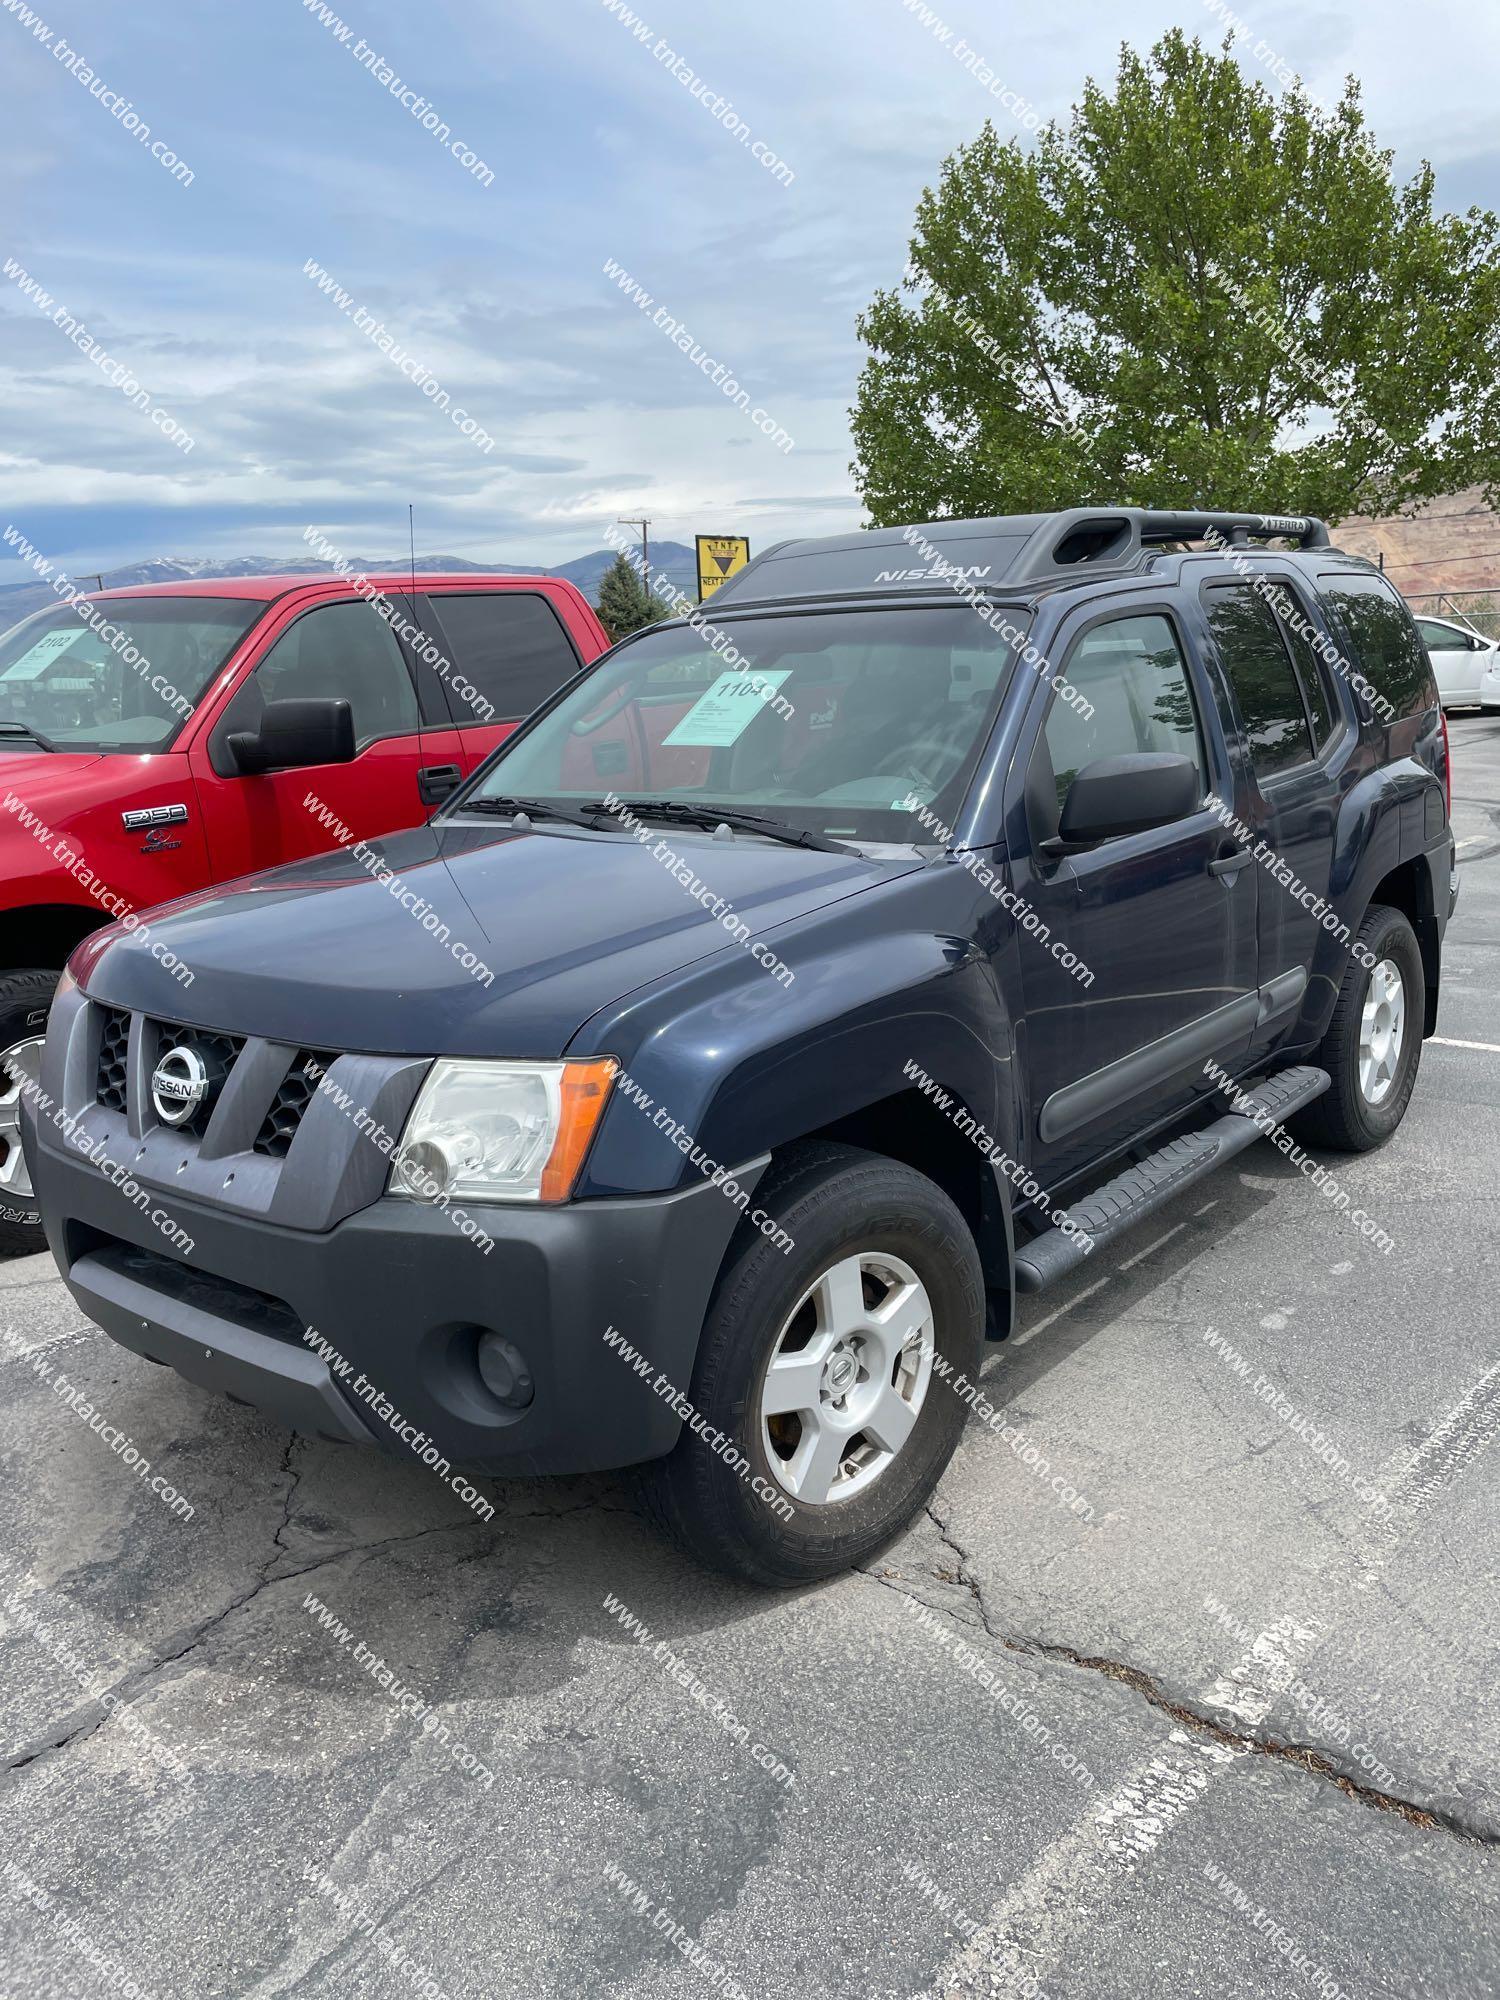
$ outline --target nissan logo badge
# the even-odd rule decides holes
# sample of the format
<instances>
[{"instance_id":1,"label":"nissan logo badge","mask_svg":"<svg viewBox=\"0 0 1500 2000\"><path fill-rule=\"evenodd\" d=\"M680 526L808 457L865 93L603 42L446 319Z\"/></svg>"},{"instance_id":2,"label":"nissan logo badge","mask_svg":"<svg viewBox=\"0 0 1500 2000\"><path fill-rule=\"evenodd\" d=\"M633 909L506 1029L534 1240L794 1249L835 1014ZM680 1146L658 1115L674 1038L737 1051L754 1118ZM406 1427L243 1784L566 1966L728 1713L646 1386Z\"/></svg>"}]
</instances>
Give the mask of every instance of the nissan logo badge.
<instances>
[{"instance_id":1,"label":"nissan logo badge","mask_svg":"<svg viewBox=\"0 0 1500 2000\"><path fill-rule=\"evenodd\" d=\"M153 1073L151 1081L152 1100L157 1113L163 1123L175 1127L186 1124L207 1096L209 1088L208 1071L203 1059L196 1050L189 1047L176 1047L163 1057Z\"/></svg>"}]
</instances>

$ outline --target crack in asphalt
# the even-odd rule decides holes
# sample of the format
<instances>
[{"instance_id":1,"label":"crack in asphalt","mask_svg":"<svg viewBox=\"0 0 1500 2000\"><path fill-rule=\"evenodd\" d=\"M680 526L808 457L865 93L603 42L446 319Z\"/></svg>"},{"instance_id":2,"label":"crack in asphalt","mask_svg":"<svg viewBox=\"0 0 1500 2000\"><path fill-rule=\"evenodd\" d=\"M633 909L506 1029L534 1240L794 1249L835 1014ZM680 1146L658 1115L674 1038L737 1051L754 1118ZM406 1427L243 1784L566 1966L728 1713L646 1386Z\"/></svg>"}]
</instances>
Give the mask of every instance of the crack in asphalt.
<instances>
[{"instance_id":1,"label":"crack in asphalt","mask_svg":"<svg viewBox=\"0 0 1500 2000\"><path fill-rule=\"evenodd\" d=\"M272 1535L273 1554L257 1569L252 1583L213 1615L167 1641L165 1650L122 1677L54 1727L52 1731L0 1759L0 1785L6 1777L40 1760L65 1751L95 1735L118 1709L129 1706L150 1690L158 1677L196 1651L223 1624L272 1586L298 1579L352 1557L365 1559L392 1548L443 1534L463 1533L492 1524L480 1519L439 1524L361 1544L351 1544L293 1568L276 1568L279 1558L288 1553L284 1539L291 1522L294 1499L303 1475L290 1462L298 1440L294 1435L283 1452L281 1470L288 1478L281 1518ZM508 1510L503 1519L556 1519L582 1511L602 1511L598 1499L588 1499L566 1507Z\"/></svg>"},{"instance_id":2,"label":"crack in asphalt","mask_svg":"<svg viewBox=\"0 0 1500 2000\"><path fill-rule=\"evenodd\" d=\"M1235 1729L1171 1696L1150 1672L1125 1662L1085 1654L1060 1643L1016 1637L998 1628L989 1614L981 1581L970 1566L970 1553L954 1537L948 1520L929 1501L924 1511L958 1564L954 1571L930 1570L938 1580L958 1583L969 1592L986 1635L1006 1650L1040 1660L1060 1661L1076 1669L1101 1675L1127 1687L1180 1726L1208 1736L1228 1748L1288 1763L1326 1780L1351 1799L1371 1809L1395 1815L1426 1831L1441 1831L1469 1845L1500 1847L1500 1831L1476 1826L1447 1811L1422 1806L1358 1782L1339 1770L1328 1755L1314 1746ZM878 1571L861 1568L858 1573L907 1597L901 1585ZM958 1615L950 1609L932 1607L952 1619Z\"/></svg>"},{"instance_id":3,"label":"crack in asphalt","mask_svg":"<svg viewBox=\"0 0 1500 2000\"><path fill-rule=\"evenodd\" d=\"M294 1568L275 1571L276 1557L285 1552L279 1541L289 1519L289 1493L283 1520L273 1536L278 1551L257 1572L251 1585L205 1620L168 1640L164 1651L125 1675L55 1727L47 1736L21 1748L0 1761L0 1780L53 1753L62 1752L94 1735L117 1709L128 1706L149 1690L158 1677L199 1649L221 1625L271 1587L300 1578L353 1556L365 1558L396 1546L444 1533L458 1533L487 1524L478 1521L443 1524L361 1545L351 1545Z\"/></svg>"}]
</instances>

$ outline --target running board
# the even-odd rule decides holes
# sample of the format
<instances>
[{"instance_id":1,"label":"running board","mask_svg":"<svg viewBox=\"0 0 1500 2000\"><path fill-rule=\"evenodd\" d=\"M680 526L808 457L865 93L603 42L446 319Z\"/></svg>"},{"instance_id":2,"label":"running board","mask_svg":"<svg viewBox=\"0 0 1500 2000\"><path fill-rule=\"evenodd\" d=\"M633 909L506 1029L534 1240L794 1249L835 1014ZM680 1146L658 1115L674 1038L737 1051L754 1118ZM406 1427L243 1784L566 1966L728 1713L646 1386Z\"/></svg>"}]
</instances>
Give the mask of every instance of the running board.
<instances>
[{"instance_id":1,"label":"running board","mask_svg":"<svg viewBox=\"0 0 1500 2000\"><path fill-rule=\"evenodd\" d=\"M1038 1292L1082 1265L1092 1248L1112 1241L1324 1093L1332 1085L1328 1072L1312 1066L1297 1066L1245 1087L1246 1103L1199 1131L1174 1139L1071 1206L1057 1223L1020 1247L1016 1254L1015 1285L1020 1292Z\"/></svg>"}]
</instances>

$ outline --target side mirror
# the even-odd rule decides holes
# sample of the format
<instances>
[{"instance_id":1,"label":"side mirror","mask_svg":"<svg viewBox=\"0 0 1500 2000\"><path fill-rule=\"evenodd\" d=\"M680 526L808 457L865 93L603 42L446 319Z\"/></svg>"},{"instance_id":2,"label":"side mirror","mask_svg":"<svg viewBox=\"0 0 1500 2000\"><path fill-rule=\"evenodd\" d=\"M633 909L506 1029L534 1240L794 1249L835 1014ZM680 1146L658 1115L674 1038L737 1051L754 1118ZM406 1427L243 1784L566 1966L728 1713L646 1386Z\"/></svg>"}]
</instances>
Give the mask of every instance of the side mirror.
<instances>
[{"instance_id":1,"label":"side mirror","mask_svg":"<svg viewBox=\"0 0 1500 2000\"><path fill-rule=\"evenodd\" d=\"M351 708L347 699L291 698L269 701L263 709L257 731L232 733L226 741L238 772L245 776L277 769L350 762L356 754Z\"/></svg>"},{"instance_id":2,"label":"side mirror","mask_svg":"<svg viewBox=\"0 0 1500 2000\"><path fill-rule=\"evenodd\" d=\"M1165 825L1191 816L1201 805L1202 784L1194 761L1180 754L1153 751L1097 759L1075 774L1060 817L1058 840L1061 848L1076 848Z\"/></svg>"}]
</instances>

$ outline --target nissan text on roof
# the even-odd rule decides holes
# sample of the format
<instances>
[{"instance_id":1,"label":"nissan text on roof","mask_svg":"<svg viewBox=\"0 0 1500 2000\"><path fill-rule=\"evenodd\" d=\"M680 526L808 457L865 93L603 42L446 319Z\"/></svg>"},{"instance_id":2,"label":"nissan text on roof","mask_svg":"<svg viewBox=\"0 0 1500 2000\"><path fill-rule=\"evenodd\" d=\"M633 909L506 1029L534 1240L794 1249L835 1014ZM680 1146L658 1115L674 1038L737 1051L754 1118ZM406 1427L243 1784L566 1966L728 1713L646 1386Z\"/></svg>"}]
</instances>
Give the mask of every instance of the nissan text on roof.
<instances>
[{"instance_id":1,"label":"nissan text on roof","mask_svg":"<svg viewBox=\"0 0 1500 2000\"><path fill-rule=\"evenodd\" d=\"M1388 1141L1404 1116L1438 1009L1442 937L1456 893L1445 731L1428 659L1400 597L1313 519L1092 508L788 543L767 551L715 594L710 623L666 622L630 638L544 704L425 824L379 843L384 856L494 975L474 978L347 854L296 863L160 917L156 934L195 974L188 992L119 930L86 939L55 999L27 1142L50 1244L77 1304L124 1346L307 1434L405 1450L415 1434L467 1472L541 1474L638 1465L653 1515L703 1561L765 1584L796 1585L864 1560L919 1510L955 1448L989 1341L1011 1331L1018 1295L1059 1281L1263 1133L1291 1120L1302 1141L1357 1151ZM98 1166L120 1160L192 1241L190 1259Z\"/></svg>"}]
</instances>

